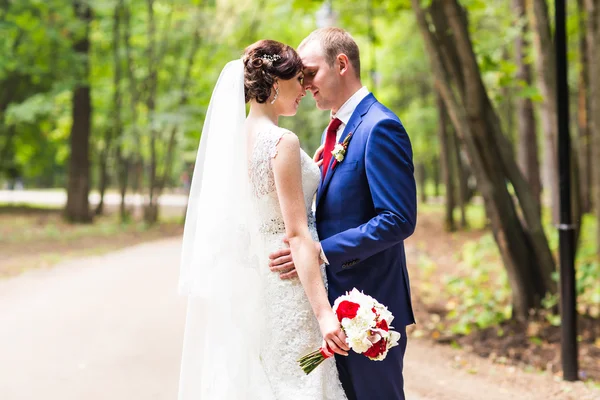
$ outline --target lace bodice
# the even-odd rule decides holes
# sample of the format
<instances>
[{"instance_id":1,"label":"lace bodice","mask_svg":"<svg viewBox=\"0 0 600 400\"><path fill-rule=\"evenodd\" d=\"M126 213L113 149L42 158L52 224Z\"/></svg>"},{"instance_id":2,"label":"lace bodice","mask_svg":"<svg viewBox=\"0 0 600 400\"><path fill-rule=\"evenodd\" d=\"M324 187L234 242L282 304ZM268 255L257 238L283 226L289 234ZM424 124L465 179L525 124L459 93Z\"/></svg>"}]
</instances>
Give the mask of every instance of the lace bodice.
<instances>
[{"instance_id":1,"label":"lace bodice","mask_svg":"<svg viewBox=\"0 0 600 400\"><path fill-rule=\"evenodd\" d=\"M271 160L277 156L277 146L282 137L286 134L294 134L290 131L277 127L257 133L250 161L249 172L253 193L257 201L260 215L262 232L280 233L286 231L276 190ZM314 196L320 181L320 171L310 156L301 150L302 185L309 226L314 226L314 216L311 209Z\"/></svg>"},{"instance_id":2,"label":"lace bodice","mask_svg":"<svg viewBox=\"0 0 600 400\"><path fill-rule=\"evenodd\" d=\"M277 146L284 134L294 134L277 126L257 134L249 162L249 172L252 189L258 205L261 226L260 230L264 245L265 253L259 266L265 313L261 336L260 359L273 396L277 400L346 400L333 358L327 360L309 375L305 375L296 361L299 357L320 347L322 342L319 326L304 290L298 278L283 280L268 268L268 254L284 247L285 227L276 188L271 160L277 156ZM312 209L312 202L320 181L320 171L310 156L301 150L302 187L310 232L314 240L318 240ZM321 266L322 277L326 285L325 266Z\"/></svg>"}]
</instances>

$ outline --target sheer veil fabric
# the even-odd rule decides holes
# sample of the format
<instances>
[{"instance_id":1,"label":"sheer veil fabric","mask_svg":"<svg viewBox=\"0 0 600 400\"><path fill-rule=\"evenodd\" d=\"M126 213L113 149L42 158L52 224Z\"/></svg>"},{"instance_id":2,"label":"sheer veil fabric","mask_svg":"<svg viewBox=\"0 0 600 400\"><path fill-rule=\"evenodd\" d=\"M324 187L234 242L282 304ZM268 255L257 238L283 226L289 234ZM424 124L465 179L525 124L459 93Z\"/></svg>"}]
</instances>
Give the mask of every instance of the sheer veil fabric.
<instances>
[{"instance_id":1,"label":"sheer veil fabric","mask_svg":"<svg viewBox=\"0 0 600 400\"><path fill-rule=\"evenodd\" d=\"M184 338L179 388L179 400L269 400L274 399L260 361L261 319L264 315L258 267L263 245L258 240L258 216L251 193L248 172L248 154L245 124L244 68L242 60L228 62L221 73L212 95L203 129L192 180L183 238L179 285L180 293L188 296L187 318Z\"/></svg>"}]
</instances>

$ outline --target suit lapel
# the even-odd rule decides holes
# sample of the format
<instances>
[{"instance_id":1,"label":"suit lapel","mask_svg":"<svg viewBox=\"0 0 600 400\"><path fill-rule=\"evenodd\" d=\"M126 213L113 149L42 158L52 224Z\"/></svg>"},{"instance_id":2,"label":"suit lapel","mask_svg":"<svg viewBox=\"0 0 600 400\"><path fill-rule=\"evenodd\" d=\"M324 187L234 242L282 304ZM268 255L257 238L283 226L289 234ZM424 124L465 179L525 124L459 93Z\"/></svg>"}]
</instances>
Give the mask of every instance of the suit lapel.
<instances>
[{"instance_id":1,"label":"suit lapel","mask_svg":"<svg viewBox=\"0 0 600 400\"><path fill-rule=\"evenodd\" d=\"M362 122L365 115L376 100L372 94L368 94L359 104L352 115L342 134L338 143L342 143L350 133L354 133ZM337 168L334 168L336 159L332 157L325 177L323 180L322 178L317 194L316 204L318 208L319 203L327 189L334 173ZM348 144L349 147L351 145L351 141Z\"/></svg>"}]
</instances>

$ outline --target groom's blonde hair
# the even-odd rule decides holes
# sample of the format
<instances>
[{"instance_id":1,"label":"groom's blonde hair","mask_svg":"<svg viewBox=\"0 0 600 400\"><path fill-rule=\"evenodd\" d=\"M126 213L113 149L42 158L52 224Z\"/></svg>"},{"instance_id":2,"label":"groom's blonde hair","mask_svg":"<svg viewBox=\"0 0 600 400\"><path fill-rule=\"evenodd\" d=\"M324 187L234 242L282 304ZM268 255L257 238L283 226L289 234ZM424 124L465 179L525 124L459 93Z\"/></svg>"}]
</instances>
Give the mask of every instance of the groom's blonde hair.
<instances>
[{"instance_id":1,"label":"groom's blonde hair","mask_svg":"<svg viewBox=\"0 0 600 400\"><path fill-rule=\"evenodd\" d=\"M308 43L314 41L318 41L322 47L326 61L330 67L333 66L338 55L343 53L347 56L356 73L356 77L360 79L360 56L358 46L352 36L346 31L340 28L332 27L318 29L314 31L301 42L298 48L300 49Z\"/></svg>"}]
</instances>

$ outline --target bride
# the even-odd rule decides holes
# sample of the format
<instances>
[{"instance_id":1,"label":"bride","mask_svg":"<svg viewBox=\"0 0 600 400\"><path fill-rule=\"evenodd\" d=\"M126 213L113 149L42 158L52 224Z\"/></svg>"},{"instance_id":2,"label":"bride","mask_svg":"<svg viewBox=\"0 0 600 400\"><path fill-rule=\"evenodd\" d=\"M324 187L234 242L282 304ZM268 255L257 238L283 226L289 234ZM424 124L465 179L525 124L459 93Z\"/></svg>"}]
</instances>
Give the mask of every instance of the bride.
<instances>
[{"instance_id":1,"label":"bride","mask_svg":"<svg viewBox=\"0 0 600 400\"><path fill-rule=\"evenodd\" d=\"M305 375L296 361L300 356L321 346L341 355L347 355L348 348L345 336L327 298L325 277L312 208L312 201L320 181L319 167L300 147L298 139L293 133L278 126L278 117L295 115L301 99L305 94L301 60L293 48L275 41L263 40L248 47L241 60L232 61L225 66L215 87L205 121L192 182L183 241L180 290L189 296L179 390L179 400L340 400L346 398L339 380L334 358L330 358L309 375ZM299 279L280 279L279 273L269 270L268 254L284 246L284 236L288 239ZM246 118L245 103L251 104Z\"/></svg>"}]
</instances>

